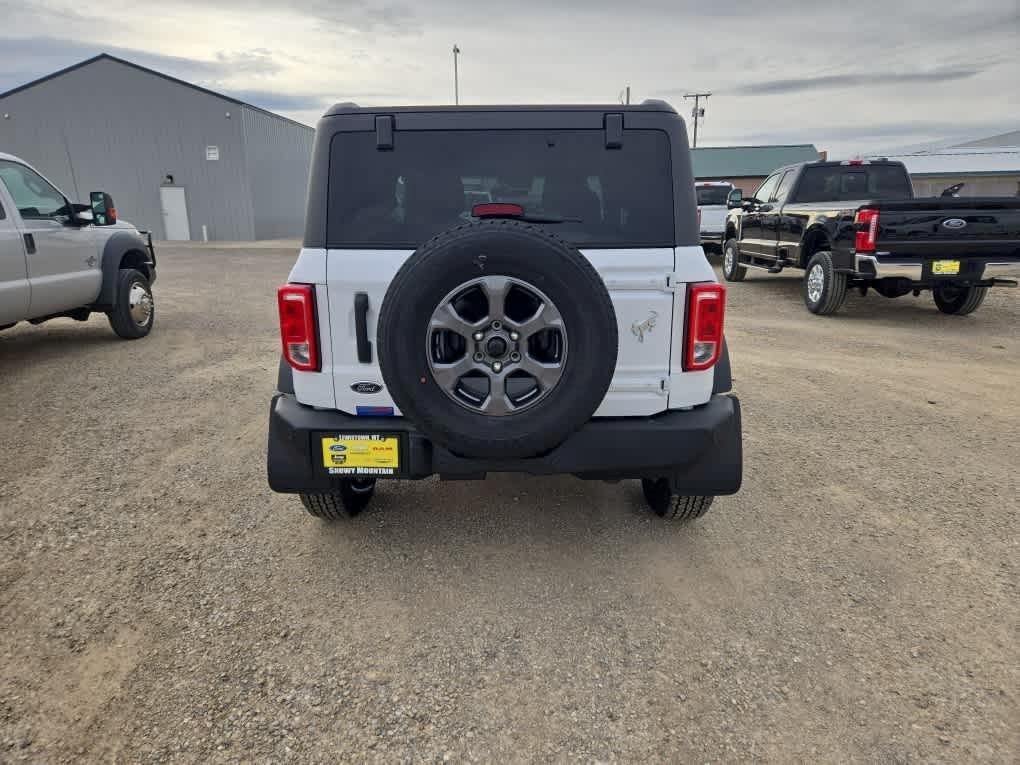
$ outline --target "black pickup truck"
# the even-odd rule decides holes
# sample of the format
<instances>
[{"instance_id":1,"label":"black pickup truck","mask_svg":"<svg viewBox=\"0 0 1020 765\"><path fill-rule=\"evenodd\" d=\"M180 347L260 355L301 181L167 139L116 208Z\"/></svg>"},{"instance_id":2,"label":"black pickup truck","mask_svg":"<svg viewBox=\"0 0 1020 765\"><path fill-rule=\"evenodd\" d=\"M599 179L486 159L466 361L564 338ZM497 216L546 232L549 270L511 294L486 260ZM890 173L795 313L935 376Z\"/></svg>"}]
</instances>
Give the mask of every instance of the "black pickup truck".
<instances>
[{"instance_id":1,"label":"black pickup truck","mask_svg":"<svg viewBox=\"0 0 1020 765\"><path fill-rule=\"evenodd\" d=\"M858 288L863 296L869 288L888 298L931 290L940 312L962 315L979 308L990 286L1016 286L1020 271L1020 198L992 197L953 198L914 198L910 179L902 162L854 160L841 162L812 162L780 168L768 177L751 198L743 199L739 189L730 194L723 258L724 277L729 281L741 281L750 267L777 273L786 268L804 269L803 296L808 309L815 314L833 314L842 304L849 288Z\"/></svg>"}]
</instances>

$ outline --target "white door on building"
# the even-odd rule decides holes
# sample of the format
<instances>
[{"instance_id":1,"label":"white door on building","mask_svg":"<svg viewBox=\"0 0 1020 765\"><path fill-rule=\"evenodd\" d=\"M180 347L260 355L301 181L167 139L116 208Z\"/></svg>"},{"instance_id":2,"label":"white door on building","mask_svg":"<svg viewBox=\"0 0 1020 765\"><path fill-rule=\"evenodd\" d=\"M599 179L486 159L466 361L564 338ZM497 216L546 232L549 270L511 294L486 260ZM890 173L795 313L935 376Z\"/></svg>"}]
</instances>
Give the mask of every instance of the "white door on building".
<instances>
[{"instance_id":1,"label":"white door on building","mask_svg":"<svg viewBox=\"0 0 1020 765\"><path fill-rule=\"evenodd\" d=\"M161 186L160 192L165 236L167 240L190 240L190 229L187 210L185 189L180 187Z\"/></svg>"}]
</instances>

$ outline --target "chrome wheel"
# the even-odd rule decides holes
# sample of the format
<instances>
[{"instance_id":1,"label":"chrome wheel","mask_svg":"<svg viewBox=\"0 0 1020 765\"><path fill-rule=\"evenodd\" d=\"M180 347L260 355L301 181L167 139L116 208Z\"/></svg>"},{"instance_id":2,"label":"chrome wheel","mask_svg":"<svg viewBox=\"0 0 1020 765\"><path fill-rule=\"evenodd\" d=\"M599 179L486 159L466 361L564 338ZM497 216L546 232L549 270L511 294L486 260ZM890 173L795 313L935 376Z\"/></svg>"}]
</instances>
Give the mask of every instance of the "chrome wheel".
<instances>
[{"instance_id":1,"label":"chrome wheel","mask_svg":"<svg viewBox=\"0 0 1020 765\"><path fill-rule=\"evenodd\" d=\"M807 278L807 292L809 300L813 303L820 302L824 288L825 283L824 270L820 264L816 264L809 272Z\"/></svg>"},{"instance_id":2,"label":"chrome wheel","mask_svg":"<svg viewBox=\"0 0 1020 765\"><path fill-rule=\"evenodd\" d=\"M733 272L733 268L735 264L735 253L732 245L725 248L724 257L724 271L727 275L731 275Z\"/></svg>"},{"instance_id":3,"label":"chrome wheel","mask_svg":"<svg viewBox=\"0 0 1020 765\"><path fill-rule=\"evenodd\" d=\"M561 314L551 300L535 286L519 279L496 275L478 278L462 284L446 295L433 312L426 338L426 351L433 378L449 397L471 411L492 416L508 416L530 408L546 397L560 381L567 357L567 335Z\"/></svg>"},{"instance_id":4,"label":"chrome wheel","mask_svg":"<svg viewBox=\"0 0 1020 765\"><path fill-rule=\"evenodd\" d=\"M142 284L135 282L130 289L128 299L129 312L133 321L140 327L146 326L150 319L153 309L153 300L151 294Z\"/></svg>"}]
</instances>

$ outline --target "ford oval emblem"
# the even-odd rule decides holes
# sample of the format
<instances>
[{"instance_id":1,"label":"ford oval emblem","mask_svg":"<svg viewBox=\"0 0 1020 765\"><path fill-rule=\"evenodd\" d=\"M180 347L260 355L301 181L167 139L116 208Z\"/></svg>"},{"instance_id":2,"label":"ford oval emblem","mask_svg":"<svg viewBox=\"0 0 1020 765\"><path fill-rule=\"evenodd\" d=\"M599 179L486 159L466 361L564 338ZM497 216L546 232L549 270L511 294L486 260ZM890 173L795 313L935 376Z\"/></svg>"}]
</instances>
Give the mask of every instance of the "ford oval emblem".
<instances>
[{"instance_id":1,"label":"ford oval emblem","mask_svg":"<svg viewBox=\"0 0 1020 765\"><path fill-rule=\"evenodd\" d=\"M365 382L357 382L351 385L351 388L354 392L362 394L374 394L379 392L383 389L382 385L377 383L364 381Z\"/></svg>"},{"instance_id":2,"label":"ford oval emblem","mask_svg":"<svg viewBox=\"0 0 1020 765\"><path fill-rule=\"evenodd\" d=\"M959 218L948 218L942 222L942 226L951 229L961 229L967 226L966 220Z\"/></svg>"}]
</instances>

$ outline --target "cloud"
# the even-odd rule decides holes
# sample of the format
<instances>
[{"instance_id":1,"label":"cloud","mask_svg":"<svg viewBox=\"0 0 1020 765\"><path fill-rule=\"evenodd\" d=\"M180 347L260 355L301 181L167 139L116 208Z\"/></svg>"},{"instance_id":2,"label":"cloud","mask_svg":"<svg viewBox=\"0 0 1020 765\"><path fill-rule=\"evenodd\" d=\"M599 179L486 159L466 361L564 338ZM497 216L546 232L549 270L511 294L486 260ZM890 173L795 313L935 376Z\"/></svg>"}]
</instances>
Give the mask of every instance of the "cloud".
<instances>
[{"instance_id":1,"label":"cloud","mask_svg":"<svg viewBox=\"0 0 1020 765\"><path fill-rule=\"evenodd\" d=\"M218 70L221 74L266 76L278 74L283 71L283 67L273 52L264 48L256 48L254 49L230 52L220 51L215 54L215 63L213 67Z\"/></svg>"},{"instance_id":2,"label":"cloud","mask_svg":"<svg viewBox=\"0 0 1020 765\"><path fill-rule=\"evenodd\" d=\"M273 52L263 48L238 51L218 51L209 59L198 59L157 53L145 50L52 37L2 39L5 63L0 65L0 93L93 57L101 53L106 53L174 77L214 89L219 89L232 79L240 77L266 77L280 74L285 68Z\"/></svg>"},{"instance_id":3,"label":"cloud","mask_svg":"<svg viewBox=\"0 0 1020 765\"><path fill-rule=\"evenodd\" d=\"M963 140L1017 128L1016 71L1020 71L1017 0L855 0L854 4L823 2L806 9L798 0L715 5L695 0L521 0L512 7L458 0L290 0L180 0L170 3L142 0L114 7L101 0L0 0L0 92L105 51L151 68L311 123L333 102L352 101L366 105L450 103L453 99L452 43L460 44L460 97L466 103L550 103L611 102L629 84L634 102L653 96L668 97L683 115L693 106L681 98L688 91L713 91L699 129L699 143L814 143L837 154L959 134L945 123L958 118ZM31 37L9 38L29 30L48 30Z\"/></svg>"},{"instance_id":4,"label":"cloud","mask_svg":"<svg viewBox=\"0 0 1020 765\"><path fill-rule=\"evenodd\" d=\"M861 125L843 125L825 126L814 124L741 133L716 142L723 145L753 145L813 143L820 149L829 149L833 159L851 156L861 150L868 149L899 154L904 147L928 145L950 145L973 139L977 136L990 136L1018 129L1018 121L1006 119L999 121L958 121L938 120L932 121L872 122Z\"/></svg>"},{"instance_id":5,"label":"cloud","mask_svg":"<svg viewBox=\"0 0 1020 765\"><path fill-rule=\"evenodd\" d=\"M397 2L366 0L297 0L283 6L290 14L315 20L322 28L338 33L352 31L364 34L419 34L423 24L410 5ZM220 0L215 5L221 9L236 9L239 13L278 12L282 5L275 0ZM205 3L196 3L192 0L184 0L186 4L202 9L206 8Z\"/></svg>"},{"instance_id":6,"label":"cloud","mask_svg":"<svg viewBox=\"0 0 1020 765\"><path fill-rule=\"evenodd\" d=\"M334 102L320 95L311 95L261 90L224 90L224 94L266 110L281 112L308 112L323 111Z\"/></svg>"},{"instance_id":7,"label":"cloud","mask_svg":"<svg viewBox=\"0 0 1020 765\"><path fill-rule=\"evenodd\" d=\"M782 79L763 79L731 89L729 92L738 95L767 95L795 93L811 90L829 90L859 87L892 86L920 83L929 84L965 79L979 75L983 70L975 68L953 68L911 72L883 72L853 73Z\"/></svg>"}]
</instances>

